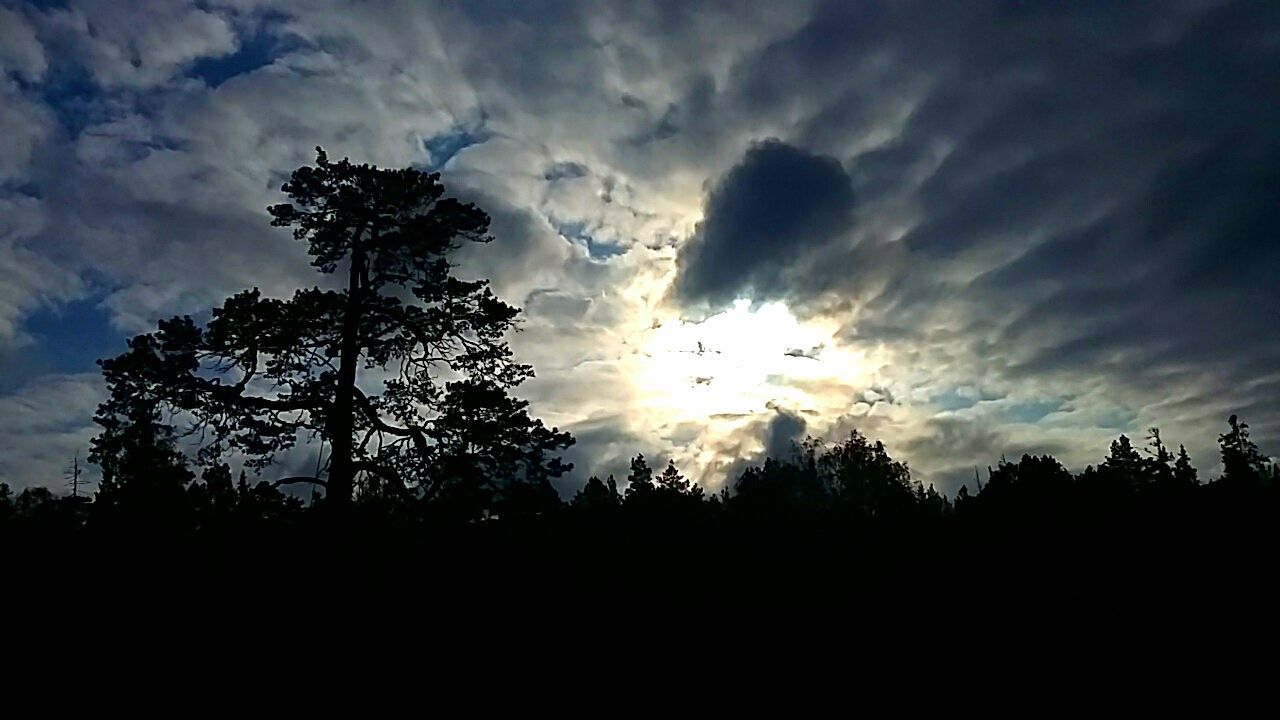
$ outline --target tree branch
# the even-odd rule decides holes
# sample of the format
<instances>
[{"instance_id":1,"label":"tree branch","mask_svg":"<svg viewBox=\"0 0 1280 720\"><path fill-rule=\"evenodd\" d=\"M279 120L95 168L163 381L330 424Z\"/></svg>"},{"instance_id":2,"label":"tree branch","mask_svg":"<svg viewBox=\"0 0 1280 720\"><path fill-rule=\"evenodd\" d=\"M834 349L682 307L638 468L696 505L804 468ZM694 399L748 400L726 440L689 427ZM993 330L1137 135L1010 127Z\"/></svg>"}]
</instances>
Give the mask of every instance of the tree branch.
<instances>
[{"instance_id":1,"label":"tree branch","mask_svg":"<svg viewBox=\"0 0 1280 720\"><path fill-rule=\"evenodd\" d=\"M292 476L277 480L272 485L273 488L278 488L283 485L287 485L309 483L321 486L327 488L327 482L318 478L301 476Z\"/></svg>"},{"instance_id":2,"label":"tree branch","mask_svg":"<svg viewBox=\"0 0 1280 720\"><path fill-rule=\"evenodd\" d=\"M411 427L403 428L388 424L380 417L367 396L357 387L354 393L358 406L365 415L369 422L382 431L391 434L412 439L420 454L425 458L429 456L430 446L425 434L420 428Z\"/></svg>"}]
</instances>

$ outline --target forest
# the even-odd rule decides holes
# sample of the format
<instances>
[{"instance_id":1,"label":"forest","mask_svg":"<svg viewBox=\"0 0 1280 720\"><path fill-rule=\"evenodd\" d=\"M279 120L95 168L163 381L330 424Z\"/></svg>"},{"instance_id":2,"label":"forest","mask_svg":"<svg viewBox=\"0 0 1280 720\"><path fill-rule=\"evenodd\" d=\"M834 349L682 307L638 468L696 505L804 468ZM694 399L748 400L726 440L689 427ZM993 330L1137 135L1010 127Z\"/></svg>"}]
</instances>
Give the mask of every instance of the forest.
<instances>
[{"instance_id":1,"label":"forest","mask_svg":"<svg viewBox=\"0 0 1280 720\"><path fill-rule=\"evenodd\" d=\"M459 279L449 258L462 243L488 241L488 217L478 207L449 198L435 173L333 162L320 150L314 165L297 169L283 188L291 202L270 207L271 221L306 244L322 283L280 300L250 289L228 298L203 326L187 315L166 320L100 364L108 391L89 458L102 472L96 488L65 493L0 484L0 547L5 548L5 673L10 698L39 695L47 702L89 704L104 694L159 709L168 695L236 708L253 693L277 698L293 711L352 714L395 704L446 715L547 710L584 715L766 714L903 716L1198 710L1229 716L1270 695L1276 676L1276 550L1280 548L1280 468L1250 439L1248 423L1232 415L1219 436L1221 471L1201 478L1184 447L1170 447L1156 428L1136 442L1121 434L1098 463L1075 474L1048 455L999 460L952 498L918 482L882 443L856 432L837 441L810 438L731 477L708 493L671 462L636 454L626 478L592 477L569 499L551 484L573 468L560 457L572 435L541 423L513 393L534 369L515 360L504 339L519 317L482 282ZM327 449L313 476L273 475L277 457L305 442Z\"/></svg>"}]
</instances>

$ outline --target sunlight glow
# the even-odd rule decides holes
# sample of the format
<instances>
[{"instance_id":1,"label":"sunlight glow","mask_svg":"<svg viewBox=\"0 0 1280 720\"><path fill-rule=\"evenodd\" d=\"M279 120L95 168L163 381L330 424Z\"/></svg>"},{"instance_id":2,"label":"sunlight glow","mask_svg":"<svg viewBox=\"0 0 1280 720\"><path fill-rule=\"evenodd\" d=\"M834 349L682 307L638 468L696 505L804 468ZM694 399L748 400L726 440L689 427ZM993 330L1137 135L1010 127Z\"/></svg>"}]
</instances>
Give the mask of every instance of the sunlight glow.
<instances>
[{"instance_id":1,"label":"sunlight glow","mask_svg":"<svg viewBox=\"0 0 1280 720\"><path fill-rule=\"evenodd\" d=\"M862 372L861 355L832 342L836 328L820 322L800 322L783 303L774 302L753 307L748 300L739 300L729 309L697 323L674 318L661 321L640 336L634 378L637 394L644 404L665 414L668 422L701 421L768 412L773 405L803 412L822 402L825 388L855 381Z\"/></svg>"}]
</instances>

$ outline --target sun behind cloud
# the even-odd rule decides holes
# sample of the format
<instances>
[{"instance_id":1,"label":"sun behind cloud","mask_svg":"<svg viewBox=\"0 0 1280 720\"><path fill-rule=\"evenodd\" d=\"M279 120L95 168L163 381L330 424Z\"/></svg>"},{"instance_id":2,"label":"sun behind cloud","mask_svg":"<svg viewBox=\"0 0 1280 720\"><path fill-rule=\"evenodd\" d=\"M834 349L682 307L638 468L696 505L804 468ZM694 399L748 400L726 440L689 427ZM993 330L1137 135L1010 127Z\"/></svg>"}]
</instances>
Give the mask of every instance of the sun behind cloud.
<instances>
[{"instance_id":1,"label":"sun behind cloud","mask_svg":"<svg viewBox=\"0 0 1280 720\"><path fill-rule=\"evenodd\" d=\"M673 423L691 421L713 424L719 419L772 414L774 407L807 409L820 416L828 398L812 390L826 385L828 381L854 385L867 374L864 353L835 343L836 326L822 320L800 321L781 301L756 306L742 298L726 310L696 322L674 318L660 319L636 341L640 352L632 356L635 370L630 373L639 402Z\"/></svg>"}]
</instances>

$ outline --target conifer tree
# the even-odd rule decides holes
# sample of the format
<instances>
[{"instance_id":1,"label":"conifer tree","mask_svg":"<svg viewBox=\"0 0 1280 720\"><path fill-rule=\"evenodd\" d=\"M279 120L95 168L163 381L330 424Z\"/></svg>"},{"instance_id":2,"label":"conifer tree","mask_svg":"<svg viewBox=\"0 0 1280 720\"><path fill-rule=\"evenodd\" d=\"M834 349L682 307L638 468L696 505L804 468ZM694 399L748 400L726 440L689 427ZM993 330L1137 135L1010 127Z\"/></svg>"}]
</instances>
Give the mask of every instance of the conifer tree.
<instances>
[{"instance_id":1,"label":"conifer tree","mask_svg":"<svg viewBox=\"0 0 1280 720\"><path fill-rule=\"evenodd\" d=\"M298 168L282 188L291 201L268 208L275 226L291 228L295 239L306 242L313 266L322 274L340 276L337 289L305 288L286 299L268 298L255 289L236 294L214 310L207 328L184 316L161 322L156 333L135 337L124 355L101 363L111 395L97 416L104 429L94 448L104 470L104 492L120 479L128 462L177 462L169 446L173 434L158 425L160 411L184 415L204 441L196 458L203 464L217 463L229 453L239 453L248 468L261 468L305 437L321 437L330 447L326 476L328 504L340 507L350 502L355 486L394 493L410 489L428 500L451 486L464 485L483 495L520 481L542 486L570 468L556 456L573 438L528 416L526 404L507 393L532 375L532 367L515 362L504 338L514 327L518 310L496 298L484 282L456 278L449 256L464 243L488 243L489 217L477 207L445 196L438 174L412 169L392 170L331 160L318 148L315 165Z\"/></svg>"}]
</instances>

